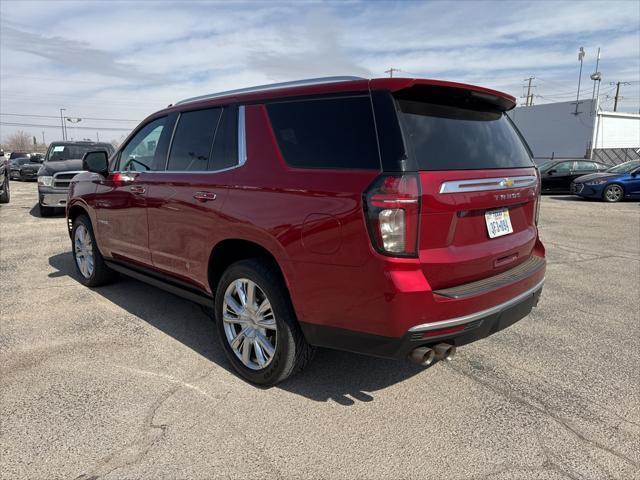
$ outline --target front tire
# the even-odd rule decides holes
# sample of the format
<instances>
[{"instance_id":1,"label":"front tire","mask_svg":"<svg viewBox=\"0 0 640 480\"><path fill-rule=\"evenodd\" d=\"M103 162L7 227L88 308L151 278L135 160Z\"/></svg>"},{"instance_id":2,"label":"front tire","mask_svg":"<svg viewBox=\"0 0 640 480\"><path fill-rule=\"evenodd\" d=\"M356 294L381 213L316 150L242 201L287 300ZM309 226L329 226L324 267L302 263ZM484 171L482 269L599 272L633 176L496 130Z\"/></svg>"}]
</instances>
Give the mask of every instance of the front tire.
<instances>
[{"instance_id":1,"label":"front tire","mask_svg":"<svg viewBox=\"0 0 640 480\"><path fill-rule=\"evenodd\" d=\"M9 178L7 174L5 174L5 176L2 195L0 195L0 203L9 203L10 201L10 183Z\"/></svg>"},{"instance_id":2,"label":"front tire","mask_svg":"<svg viewBox=\"0 0 640 480\"><path fill-rule=\"evenodd\" d=\"M76 270L79 275L81 283L89 287L97 287L112 282L116 277L116 273L105 264L96 242L90 219L85 215L80 215L73 221L72 234L72 250L74 262Z\"/></svg>"},{"instance_id":3,"label":"front tire","mask_svg":"<svg viewBox=\"0 0 640 480\"><path fill-rule=\"evenodd\" d=\"M603 199L607 202L613 203L621 201L624 197L624 190L622 186L617 184L611 184L606 187L603 193Z\"/></svg>"},{"instance_id":4,"label":"front tire","mask_svg":"<svg viewBox=\"0 0 640 480\"><path fill-rule=\"evenodd\" d=\"M54 208L50 207L46 207L39 203L39 213L41 217L50 217L54 214L55 210Z\"/></svg>"},{"instance_id":5,"label":"front tire","mask_svg":"<svg viewBox=\"0 0 640 480\"><path fill-rule=\"evenodd\" d=\"M286 288L276 268L270 262L257 258L239 261L233 264L224 272L217 286L215 297L215 313L220 341L227 357L237 372L248 381L263 386L272 386L302 370L311 359L315 349L307 343L297 322Z\"/></svg>"}]
</instances>

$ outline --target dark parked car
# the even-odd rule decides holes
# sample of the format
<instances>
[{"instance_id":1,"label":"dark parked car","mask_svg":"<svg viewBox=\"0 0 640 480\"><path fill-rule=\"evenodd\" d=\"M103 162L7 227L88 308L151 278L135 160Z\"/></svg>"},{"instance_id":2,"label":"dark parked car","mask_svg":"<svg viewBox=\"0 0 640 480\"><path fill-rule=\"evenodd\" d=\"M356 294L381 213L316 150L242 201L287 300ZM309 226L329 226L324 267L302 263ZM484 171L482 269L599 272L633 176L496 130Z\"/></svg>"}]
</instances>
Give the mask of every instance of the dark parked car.
<instances>
[{"instance_id":1,"label":"dark parked car","mask_svg":"<svg viewBox=\"0 0 640 480\"><path fill-rule=\"evenodd\" d=\"M31 180L36 180L38 172L43 162L43 160L37 157L33 156L27 162L20 165L19 164L18 179L22 181Z\"/></svg>"},{"instance_id":2,"label":"dark parked car","mask_svg":"<svg viewBox=\"0 0 640 480\"><path fill-rule=\"evenodd\" d=\"M9 203L10 199L10 178L9 180L10 172L9 161L5 156L0 156L0 203Z\"/></svg>"},{"instance_id":3,"label":"dark parked car","mask_svg":"<svg viewBox=\"0 0 640 480\"><path fill-rule=\"evenodd\" d=\"M25 157L16 157L12 159L10 157L9 161L10 173L10 178L13 180L20 180L20 169L23 165L27 164L32 160L27 156Z\"/></svg>"},{"instance_id":4,"label":"dark parked car","mask_svg":"<svg viewBox=\"0 0 640 480\"><path fill-rule=\"evenodd\" d=\"M221 344L231 364L246 380L267 386L276 383L305 367L316 345L393 358L406 358L423 365L453 356L456 348L507 327L527 315L537 302L545 277L545 250L538 237L539 180L529 152L505 112L516 106L513 96L475 86L431 80L392 78L367 80L341 77L265 86L190 99L153 114L138 126L109 161L104 151L86 154L83 173L72 179L66 216L78 278L93 288L114 279L114 272L124 273L213 308Z\"/></svg>"},{"instance_id":5,"label":"dark parked car","mask_svg":"<svg viewBox=\"0 0 640 480\"><path fill-rule=\"evenodd\" d=\"M577 159L575 160L559 160L547 162L539 167L541 177L543 193L570 193L570 188L571 182L580 176L590 173L599 172L607 169L611 166L597 162Z\"/></svg>"},{"instance_id":6,"label":"dark parked car","mask_svg":"<svg viewBox=\"0 0 640 480\"><path fill-rule=\"evenodd\" d=\"M69 183L72 178L82 171L82 158L86 152L100 150L104 151L110 155L115 151L112 144L81 141L63 141L50 144L43 162L38 171L38 194L39 208L41 216L50 216L57 208L66 206Z\"/></svg>"},{"instance_id":7,"label":"dark parked car","mask_svg":"<svg viewBox=\"0 0 640 480\"><path fill-rule=\"evenodd\" d=\"M633 160L610 168L604 172L587 175L579 177L571 184L571 193L586 198L602 199L608 202L618 202L624 199L640 199L640 160Z\"/></svg>"}]
</instances>

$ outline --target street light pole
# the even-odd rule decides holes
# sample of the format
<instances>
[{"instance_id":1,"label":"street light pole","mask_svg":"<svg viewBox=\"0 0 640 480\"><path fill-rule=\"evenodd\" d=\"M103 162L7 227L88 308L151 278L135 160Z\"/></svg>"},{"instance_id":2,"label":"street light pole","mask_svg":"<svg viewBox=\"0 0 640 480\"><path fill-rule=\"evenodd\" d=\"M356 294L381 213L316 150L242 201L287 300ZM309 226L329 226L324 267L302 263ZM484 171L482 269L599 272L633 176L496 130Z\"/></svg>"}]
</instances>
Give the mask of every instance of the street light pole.
<instances>
[{"instance_id":1,"label":"street light pole","mask_svg":"<svg viewBox=\"0 0 640 480\"><path fill-rule=\"evenodd\" d=\"M580 62L580 69L578 87L576 102L575 115L578 115L578 106L580 91L581 77L583 65L583 59L585 55L584 47L580 47L579 52L578 58Z\"/></svg>"}]
</instances>

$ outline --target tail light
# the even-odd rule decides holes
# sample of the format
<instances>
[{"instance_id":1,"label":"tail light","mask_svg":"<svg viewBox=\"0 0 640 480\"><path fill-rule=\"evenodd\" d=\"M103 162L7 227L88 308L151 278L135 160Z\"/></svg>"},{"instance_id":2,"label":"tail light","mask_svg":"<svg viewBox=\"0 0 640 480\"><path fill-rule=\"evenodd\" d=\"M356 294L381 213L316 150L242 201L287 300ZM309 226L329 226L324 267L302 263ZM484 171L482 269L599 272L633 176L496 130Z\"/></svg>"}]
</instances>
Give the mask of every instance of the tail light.
<instances>
[{"instance_id":1,"label":"tail light","mask_svg":"<svg viewBox=\"0 0 640 480\"><path fill-rule=\"evenodd\" d=\"M364 204L365 214L372 243L379 252L389 256L410 257L417 257L420 205L420 197L419 180L417 174L405 174L403 175L383 175L377 178L365 193Z\"/></svg>"},{"instance_id":2,"label":"tail light","mask_svg":"<svg viewBox=\"0 0 640 480\"><path fill-rule=\"evenodd\" d=\"M535 203L535 212L534 217L535 225L537 226L538 224L540 207L541 199L541 177L538 168L535 169L536 172L537 180L537 189Z\"/></svg>"}]
</instances>

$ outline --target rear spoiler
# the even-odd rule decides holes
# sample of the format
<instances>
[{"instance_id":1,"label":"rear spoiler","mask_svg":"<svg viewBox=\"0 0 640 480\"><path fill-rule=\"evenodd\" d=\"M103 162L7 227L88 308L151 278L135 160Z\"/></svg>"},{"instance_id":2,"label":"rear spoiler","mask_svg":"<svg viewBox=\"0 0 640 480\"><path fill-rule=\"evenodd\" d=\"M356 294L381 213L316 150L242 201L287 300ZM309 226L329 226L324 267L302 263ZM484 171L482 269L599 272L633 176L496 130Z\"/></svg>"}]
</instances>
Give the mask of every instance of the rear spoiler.
<instances>
[{"instance_id":1,"label":"rear spoiler","mask_svg":"<svg viewBox=\"0 0 640 480\"><path fill-rule=\"evenodd\" d=\"M390 90L398 98L423 98L448 96L467 97L475 103L481 104L493 109L505 112L513 109L516 105L515 97L502 92L473 85L453 82L428 79L402 78L390 78L388 79L374 79L370 81L370 90Z\"/></svg>"}]
</instances>

